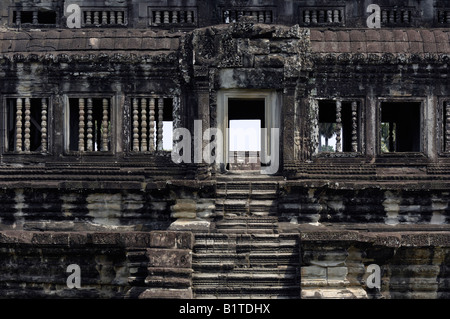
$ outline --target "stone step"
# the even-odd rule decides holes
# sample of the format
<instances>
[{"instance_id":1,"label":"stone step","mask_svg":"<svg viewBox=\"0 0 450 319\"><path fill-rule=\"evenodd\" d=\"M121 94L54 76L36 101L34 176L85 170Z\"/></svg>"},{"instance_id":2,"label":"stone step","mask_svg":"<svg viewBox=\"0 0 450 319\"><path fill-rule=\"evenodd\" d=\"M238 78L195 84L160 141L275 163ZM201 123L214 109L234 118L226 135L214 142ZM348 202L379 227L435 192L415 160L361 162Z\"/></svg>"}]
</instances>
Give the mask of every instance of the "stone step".
<instances>
[{"instance_id":1,"label":"stone step","mask_svg":"<svg viewBox=\"0 0 450 319\"><path fill-rule=\"evenodd\" d=\"M280 265L288 265L293 263L297 263L300 257L297 251L290 252L260 252L232 253L234 252L226 253L217 252L199 253L193 253L193 264L194 270L196 265L220 263L233 263L240 266L261 265L276 267Z\"/></svg>"},{"instance_id":2,"label":"stone step","mask_svg":"<svg viewBox=\"0 0 450 319\"><path fill-rule=\"evenodd\" d=\"M198 288L212 285L213 284L218 284L228 286L236 286L240 287L260 285L267 287L285 285L299 280L299 276L294 272L282 274L276 273L233 273L225 274L203 273L194 273L192 278L195 282L195 287Z\"/></svg>"},{"instance_id":3,"label":"stone step","mask_svg":"<svg viewBox=\"0 0 450 319\"><path fill-rule=\"evenodd\" d=\"M236 287L217 286L207 287L195 287L193 290L194 298L217 299L228 299L232 298L247 299L271 299L292 298L296 299L300 297L300 288L295 284L288 286L283 285L267 287L268 286L260 286Z\"/></svg>"},{"instance_id":4,"label":"stone step","mask_svg":"<svg viewBox=\"0 0 450 319\"><path fill-rule=\"evenodd\" d=\"M285 253L292 252L299 249L298 246L299 245L288 243L281 244L274 243L270 244L261 244L235 245L234 247L230 245L218 246L217 245L213 247L209 246L203 246L199 245L194 247L194 252L197 253L232 253L234 252L241 253L253 251L254 252L276 252Z\"/></svg>"},{"instance_id":5,"label":"stone step","mask_svg":"<svg viewBox=\"0 0 450 319\"><path fill-rule=\"evenodd\" d=\"M265 233L269 234L277 232L278 226L277 218L268 217L268 214L263 216L243 217L236 216L236 217L227 216L222 220L216 222L215 226L216 230L220 232L237 233ZM230 214L230 211L228 211L224 214ZM262 214L266 214L263 211Z\"/></svg>"}]
</instances>

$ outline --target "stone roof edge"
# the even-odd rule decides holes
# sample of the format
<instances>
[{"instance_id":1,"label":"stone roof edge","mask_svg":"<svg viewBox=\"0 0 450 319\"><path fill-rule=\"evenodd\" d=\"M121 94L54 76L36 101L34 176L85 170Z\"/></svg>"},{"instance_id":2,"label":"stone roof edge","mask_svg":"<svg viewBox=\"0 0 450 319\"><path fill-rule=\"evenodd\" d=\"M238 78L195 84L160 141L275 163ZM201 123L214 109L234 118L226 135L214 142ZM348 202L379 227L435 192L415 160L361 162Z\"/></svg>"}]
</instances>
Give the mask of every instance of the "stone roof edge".
<instances>
[{"instance_id":1,"label":"stone roof edge","mask_svg":"<svg viewBox=\"0 0 450 319\"><path fill-rule=\"evenodd\" d=\"M89 52L60 52L32 52L28 53L20 52L15 52L0 54L0 65L8 62L12 63L29 62L52 63L84 63L99 62L143 64L162 63L173 63L178 62L178 55L177 51L157 51L147 52L149 51L137 52L118 51L102 52L95 51Z\"/></svg>"},{"instance_id":2,"label":"stone roof edge","mask_svg":"<svg viewBox=\"0 0 450 319\"><path fill-rule=\"evenodd\" d=\"M405 64L428 63L450 63L450 52L446 53L433 53L429 52L425 53L362 53L359 52L355 53L336 53L332 52L324 53L313 52L310 56L311 60L316 63L337 64L373 64L377 65L382 64Z\"/></svg>"}]
</instances>

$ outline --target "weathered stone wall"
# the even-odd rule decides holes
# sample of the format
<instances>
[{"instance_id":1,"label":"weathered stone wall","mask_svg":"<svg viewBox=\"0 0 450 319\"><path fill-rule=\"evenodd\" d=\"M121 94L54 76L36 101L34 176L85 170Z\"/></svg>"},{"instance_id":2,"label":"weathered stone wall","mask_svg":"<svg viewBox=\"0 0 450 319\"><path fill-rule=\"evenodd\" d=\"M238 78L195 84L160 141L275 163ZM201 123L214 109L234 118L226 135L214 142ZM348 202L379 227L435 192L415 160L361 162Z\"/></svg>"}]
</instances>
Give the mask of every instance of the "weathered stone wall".
<instances>
[{"instance_id":1,"label":"weathered stone wall","mask_svg":"<svg viewBox=\"0 0 450 319\"><path fill-rule=\"evenodd\" d=\"M34 188L30 185L25 188L11 188L0 191L0 200L2 204L0 211L0 230L61 231L116 231L156 230L167 229L176 220L182 218L214 218L214 185L210 183L200 184L183 182L179 184L163 183L148 184L142 189L132 187L127 189L101 188Z\"/></svg>"},{"instance_id":2,"label":"weathered stone wall","mask_svg":"<svg viewBox=\"0 0 450 319\"><path fill-rule=\"evenodd\" d=\"M176 232L49 232L5 231L0 233L0 297L5 298L123 298L149 297L158 298L179 296L189 298L190 285L189 274L192 244L192 236L188 233ZM67 279L72 272L66 272L68 266L76 263L80 268L81 288L68 288ZM172 272L186 274L184 281L184 290L177 290L168 289ZM146 263L142 264L135 254L142 251ZM154 287L148 291L138 288L147 285ZM141 269L145 275L139 278ZM179 284L174 283L177 289Z\"/></svg>"},{"instance_id":3,"label":"weathered stone wall","mask_svg":"<svg viewBox=\"0 0 450 319\"><path fill-rule=\"evenodd\" d=\"M413 225L415 224L442 225L450 223L449 193L446 188L418 188L412 185L410 188L392 184L383 188L359 185L351 183L351 186L344 183L337 183L322 181L296 183L295 182L283 184L281 188L278 200L278 215L280 221L304 223L350 223L373 224L377 223L390 225L405 224Z\"/></svg>"},{"instance_id":4,"label":"weathered stone wall","mask_svg":"<svg viewBox=\"0 0 450 319\"><path fill-rule=\"evenodd\" d=\"M150 232L56 232L4 231L0 234L0 297L5 298L179 298L187 299L193 298L193 271L192 253L195 243L193 234L189 232L154 231ZM288 248L293 253L289 266L296 268L301 275L291 277L301 281L299 294L296 298L450 298L450 273L448 267L450 255L450 234L446 231L430 233L422 232L396 232L381 230L370 232L344 230L332 227L322 228L306 226L298 229L300 256L294 246ZM68 288L67 279L71 273L66 268L73 264L80 266L81 288ZM380 267L381 288L368 288L369 273L367 267L373 263ZM202 240L208 240L207 234L202 234ZM250 251L252 258L258 255ZM283 250L284 256L288 250ZM295 235L291 233L289 239Z\"/></svg>"},{"instance_id":5,"label":"weathered stone wall","mask_svg":"<svg viewBox=\"0 0 450 319\"><path fill-rule=\"evenodd\" d=\"M383 233L366 233L346 231L305 231L301 233L302 268L302 298L376 298L397 299L401 298L424 299L448 298L450 293L449 282L448 260L450 256L449 239L449 232L434 233L416 232L397 233L390 231ZM369 274L367 267L373 263L379 266L381 271L380 288L369 288L367 284Z\"/></svg>"}]
</instances>

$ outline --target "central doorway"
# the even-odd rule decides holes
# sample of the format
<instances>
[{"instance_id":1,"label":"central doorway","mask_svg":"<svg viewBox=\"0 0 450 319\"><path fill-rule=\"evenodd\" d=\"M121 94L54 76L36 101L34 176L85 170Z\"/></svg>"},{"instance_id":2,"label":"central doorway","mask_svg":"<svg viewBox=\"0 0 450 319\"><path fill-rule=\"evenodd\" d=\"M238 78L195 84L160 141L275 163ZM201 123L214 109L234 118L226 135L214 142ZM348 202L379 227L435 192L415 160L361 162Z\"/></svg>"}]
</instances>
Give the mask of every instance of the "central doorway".
<instances>
[{"instance_id":1,"label":"central doorway","mask_svg":"<svg viewBox=\"0 0 450 319\"><path fill-rule=\"evenodd\" d=\"M223 90L218 92L218 127L224 134L223 147L224 161L222 169L235 172L244 171L260 171L261 167L265 165L264 160L264 154L270 153L271 139L271 128L279 127L280 115L276 92L268 90Z\"/></svg>"},{"instance_id":2,"label":"central doorway","mask_svg":"<svg viewBox=\"0 0 450 319\"><path fill-rule=\"evenodd\" d=\"M255 99L230 98L228 101L228 138L229 142L228 147L229 156L227 170L261 170L260 156L261 148L261 129L265 127L265 100L261 98Z\"/></svg>"}]
</instances>

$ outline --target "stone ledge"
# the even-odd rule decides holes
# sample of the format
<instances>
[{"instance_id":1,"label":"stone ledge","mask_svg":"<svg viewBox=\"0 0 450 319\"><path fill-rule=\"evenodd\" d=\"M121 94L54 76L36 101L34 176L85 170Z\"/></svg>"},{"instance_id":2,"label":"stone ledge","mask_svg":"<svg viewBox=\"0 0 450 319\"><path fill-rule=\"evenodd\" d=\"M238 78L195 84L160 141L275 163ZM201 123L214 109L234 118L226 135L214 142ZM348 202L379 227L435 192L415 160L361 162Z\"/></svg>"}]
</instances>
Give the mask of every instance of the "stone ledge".
<instances>
[{"instance_id":1,"label":"stone ledge","mask_svg":"<svg viewBox=\"0 0 450 319\"><path fill-rule=\"evenodd\" d=\"M146 232L74 232L34 231L8 230L6 231L0 231L0 246L5 245L34 245L67 247L96 246L105 246L147 248L151 247L160 248L173 248L181 249L185 248L190 249L193 244L193 237L191 233L185 232L158 231Z\"/></svg>"},{"instance_id":2,"label":"stone ledge","mask_svg":"<svg viewBox=\"0 0 450 319\"><path fill-rule=\"evenodd\" d=\"M345 229L345 227L352 227L352 225L328 226L321 225L317 226L306 224L289 227L289 232L299 232L301 243L316 242L359 242L373 245L389 247L428 247L433 246L450 247L450 226L445 225L433 227L429 225L402 225L398 226L380 225L368 225L366 229L358 230Z\"/></svg>"}]
</instances>

